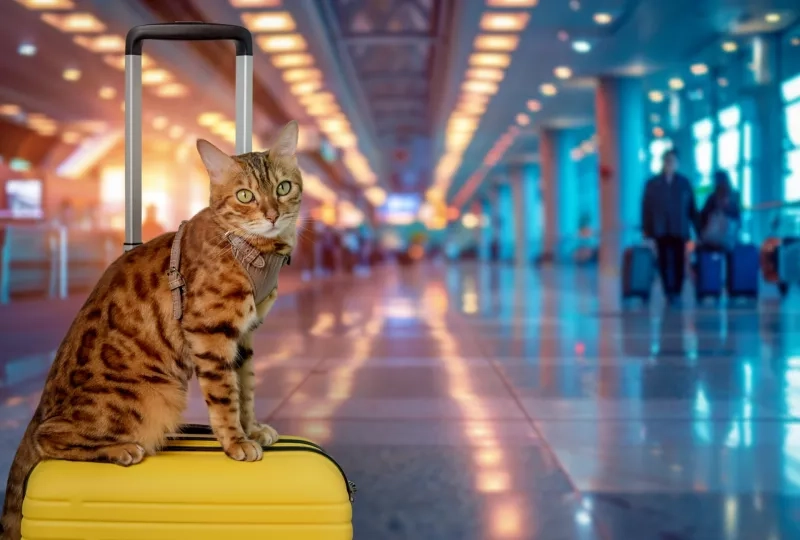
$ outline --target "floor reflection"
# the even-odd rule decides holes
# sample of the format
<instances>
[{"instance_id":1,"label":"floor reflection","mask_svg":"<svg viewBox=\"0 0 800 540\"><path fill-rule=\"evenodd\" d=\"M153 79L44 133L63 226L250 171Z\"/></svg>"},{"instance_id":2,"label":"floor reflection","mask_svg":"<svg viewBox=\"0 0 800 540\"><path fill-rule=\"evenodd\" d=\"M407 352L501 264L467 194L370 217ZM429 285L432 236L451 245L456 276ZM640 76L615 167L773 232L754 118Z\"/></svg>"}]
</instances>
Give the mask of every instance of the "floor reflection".
<instances>
[{"instance_id":1,"label":"floor reflection","mask_svg":"<svg viewBox=\"0 0 800 540\"><path fill-rule=\"evenodd\" d=\"M666 310L657 304L621 311L603 291L610 287L588 271L538 271L508 267L427 265L310 282L283 296L255 341L258 413L283 432L311 437L328 446L360 487L353 512L357 539L413 539L779 539L800 537L800 306L765 298L759 306ZM52 306L34 301L2 307L0 394L0 468L3 476L34 405L54 349L80 303L77 298ZM186 420L205 421L205 405L193 385ZM31 324L38 317L47 317L47 324Z\"/></svg>"}]
</instances>

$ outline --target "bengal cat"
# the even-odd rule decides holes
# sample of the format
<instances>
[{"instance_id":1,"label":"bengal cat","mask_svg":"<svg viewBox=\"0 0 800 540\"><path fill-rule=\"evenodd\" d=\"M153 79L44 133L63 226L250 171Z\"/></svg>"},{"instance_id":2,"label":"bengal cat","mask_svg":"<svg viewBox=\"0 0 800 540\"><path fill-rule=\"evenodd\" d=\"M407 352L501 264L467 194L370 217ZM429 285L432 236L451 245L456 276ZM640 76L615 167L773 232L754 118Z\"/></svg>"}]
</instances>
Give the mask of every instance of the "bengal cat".
<instances>
[{"instance_id":1,"label":"bengal cat","mask_svg":"<svg viewBox=\"0 0 800 540\"><path fill-rule=\"evenodd\" d=\"M3 539L19 539L25 479L40 460L108 461L125 466L136 464L159 448L168 433L177 429L187 402L187 385L193 373L197 376L209 411L210 425L227 455L237 461L261 460L262 446L275 442L279 434L269 426L258 423L255 416L252 333L277 299L277 286L256 305L253 281L235 256L228 234L232 232L262 254L289 254L295 244L297 221L302 194L302 180L296 157L298 126L294 120L284 127L268 151L229 156L203 139L196 144L210 178L210 205L184 224L180 247L180 273L185 283L180 294L181 316L176 318L168 275L173 241L177 233L167 233L127 252L109 266L79 312L57 352L36 411L24 435L10 471L2 519Z\"/></svg>"}]
</instances>

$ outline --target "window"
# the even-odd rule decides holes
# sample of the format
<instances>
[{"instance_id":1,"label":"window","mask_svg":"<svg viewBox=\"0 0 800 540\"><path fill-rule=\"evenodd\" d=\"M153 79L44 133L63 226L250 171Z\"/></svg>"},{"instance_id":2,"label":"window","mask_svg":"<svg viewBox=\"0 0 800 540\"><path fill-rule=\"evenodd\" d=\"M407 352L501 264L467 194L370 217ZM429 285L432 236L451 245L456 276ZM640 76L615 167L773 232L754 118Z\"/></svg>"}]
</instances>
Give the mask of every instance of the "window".
<instances>
[{"instance_id":1,"label":"window","mask_svg":"<svg viewBox=\"0 0 800 540\"><path fill-rule=\"evenodd\" d=\"M800 74L785 82L782 87L784 100L786 104L785 111L786 127L789 139L790 149L787 154L788 172L784 180L784 200L787 202L800 200Z\"/></svg>"},{"instance_id":2,"label":"window","mask_svg":"<svg viewBox=\"0 0 800 540\"><path fill-rule=\"evenodd\" d=\"M673 146L671 139L665 137L661 137L652 140L649 146L650 162L650 172L655 175L661 172L664 153Z\"/></svg>"},{"instance_id":3,"label":"window","mask_svg":"<svg viewBox=\"0 0 800 540\"><path fill-rule=\"evenodd\" d=\"M717 140L718 149L717 153L718 163L715 163L712 140L713 125L710 118L701 119L693 124L692 130L695 141L695 162L700 178L700 187L710 187L714 170L718 168L727 172L735 189L739 190L743 207L750 207L752 200L752 126L746 122L742 122L741 110L738 104L719 111L718 117L720 130Z\"/></svg>"}]
</instances>

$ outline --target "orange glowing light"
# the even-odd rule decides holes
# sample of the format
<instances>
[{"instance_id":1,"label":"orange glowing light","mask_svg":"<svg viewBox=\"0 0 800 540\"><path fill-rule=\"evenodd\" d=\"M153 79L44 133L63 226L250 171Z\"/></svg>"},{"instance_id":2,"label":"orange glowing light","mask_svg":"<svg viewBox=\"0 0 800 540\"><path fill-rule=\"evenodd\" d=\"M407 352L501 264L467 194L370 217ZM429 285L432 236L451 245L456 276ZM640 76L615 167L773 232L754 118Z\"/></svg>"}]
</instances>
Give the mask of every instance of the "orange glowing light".
<instances>
[{"instance_id":1,"label":"orange glowing light","mask_svg":"<svg viewBox=\"0 0 800 540\"><path fill-rule=\"evenodd\" d=\"M495 493L509 490L510 486L510 476L506 471L496 470L487 470L478 472L477 485L477 489L484 493Z\"/></svg>"},{"instance_id":2,"label":"orange glowing light","mask_svg":"<svg viewBox=\"0 0 800 540\"><path fill-rule=\"evenodd\" d=\"M460 216L460 211L458 208L454 207L448 207L447 212L447 217L448 221L453 221L457 220Z\"/></svg>"},{"instance_id":3,"label":"orange glowing light","mask_svg":"<svg viewBox=\"0 0 800 540\"><path fill-rule=\"evenodd\" d=\"M480 27L484 30L490 31L511 32L518 32L524 29L530 17L528 13L523 12L509 13L488 12L483 14L480 23Z\"/></svg>"},{"instance_id":4,"label":"orange glowing light","mask_svg":"<svg viewBox=\"0 0 800 540\"><path fill-rule=\"evenodd\" d=\"M467 70L466 77L468 79L483 80L499 82L504 78L504 71L496 68L471 68Z\"/></svg>"},{"instance_id":5,"label":"orange glowing light","mask_svg":"<svg viewBox=\"0 0 800 540\"><path fill-rule=\"evenodd\" d=\"M488 67L496 67L505 68L510 65L510 57L508 54L500 53L473 53L469 59L469 64L473 66Z\"/></svg>"},{"instance_id":6,"label":"orange glowing light","mask_svg":"<svg viewBox=\"0 0 800 540\"><path fill-rule=\"evenodd\" d=\"M487 447L478 449L476 453L476 461L480 467L490 467L497 466L502 459L502 452L497 448Z\"/></svg>"},{"instance_id":7,"label":"orange glowing light","mask_svg":"<svg viewBox=\"0 0 800 540\"><path fill-rule=\"evenodd\" d=\"M246 27L253 32L290 32L296 29L295 22L292 17L288 12L263 12L261 13L243 13L241 16L243 22Z\"/></svg>"},{"instance_id":8,"label":"orange glowing light","mask_svg":"<svg viewBox=\"0 0 800 540\"><path fill-rule=\"evenodd\" d=\"M477 50L488 51L513 51L517 48L519 41L519 37L515 35L488 35L484 34L476 37L474 43L474 48Z\"/></svg>"},{"instance_id":9,"label":"orange glowing light","mask_svg":"<svg viewBox=\"0 0 800 540\"><path fill-rule=\"evenodd\" d=\"M75 43L95 53L112 53L123 52L125 49L125 40L122 36L110 34L112 35L102 35L93 37L80 35L73 38Z\"/></svg>"},{"instance_id":10,"label":"orange glowing light","mask_svg":"<svg viewBox=\"0 0 800 540\"><path fill-rule=\"evenodd\" d=\"M305 67L313 65L314 61L313 57L306 53L294 53L292 54L282 54L273 56L271 60L274 66L280 69L283 69L295 67Z\"/></svg>"},{"instance_id":11,"label":"orange glowing light","mask_svg":"<svg viewBox=\"0 0 800 540\"><path fill-rule=\"evenodd\" d=\"M262 50L269 53L289 52L296 51L304 51L307 47L306 40L299 34L277 34L273 35L262 35L257 38L257 43Z\"/></svg>"},{"instance_id":12,"label":"orange glowing light","mask_svg":"<svg viewBox=\"0 0 800 540\"><path fill-rule=\"evenodd\" d=\"M87 12L64 14L44 13L41 17L44 22L66 33L88 33L101 32L105 30L106 26L92 14Z\"/></svg>"}]
</instances>

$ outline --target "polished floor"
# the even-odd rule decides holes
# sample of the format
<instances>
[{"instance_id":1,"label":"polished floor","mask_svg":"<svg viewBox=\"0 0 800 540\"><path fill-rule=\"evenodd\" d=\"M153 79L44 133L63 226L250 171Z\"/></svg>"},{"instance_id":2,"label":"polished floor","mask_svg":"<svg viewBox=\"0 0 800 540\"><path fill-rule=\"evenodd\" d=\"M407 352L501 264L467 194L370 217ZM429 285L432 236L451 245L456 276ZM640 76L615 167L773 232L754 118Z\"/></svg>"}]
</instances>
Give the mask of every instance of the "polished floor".
<instances>
[{"instance_id":1,"label":"polished floor","mask_svg":"<svg viewBox=\"0 0 800 540\"><path fill-rule=\"evenodd\" d=\"M800 539L800 301L763 298L759 306L702 307L664 310L658 305L620 309L614 280L601 279L590 271L550 270L543 273L506 267L432 264L409 269L383 268L354 276L309 283L282 297L256 343L259 414L285 433L310 436L326 446L360 487L354 505L355 538L367 540L572 539L657 540ZM38 397L44 368L79 303L74 299L54 305L34 302L2 307L0 360L5 367L0 410L0 472L4 477L14 449ZM194 391L186 420L205 421L203 401Z\"/></svg>"}]
</instances>

